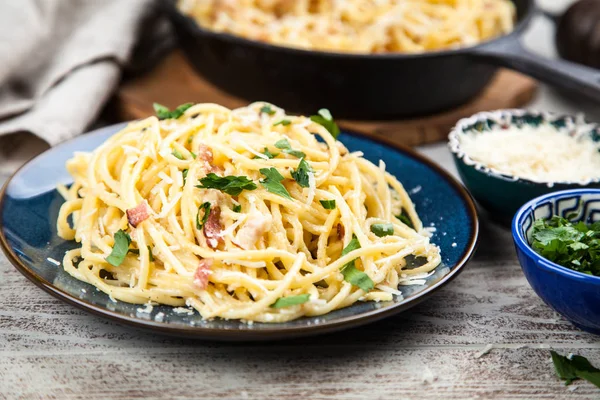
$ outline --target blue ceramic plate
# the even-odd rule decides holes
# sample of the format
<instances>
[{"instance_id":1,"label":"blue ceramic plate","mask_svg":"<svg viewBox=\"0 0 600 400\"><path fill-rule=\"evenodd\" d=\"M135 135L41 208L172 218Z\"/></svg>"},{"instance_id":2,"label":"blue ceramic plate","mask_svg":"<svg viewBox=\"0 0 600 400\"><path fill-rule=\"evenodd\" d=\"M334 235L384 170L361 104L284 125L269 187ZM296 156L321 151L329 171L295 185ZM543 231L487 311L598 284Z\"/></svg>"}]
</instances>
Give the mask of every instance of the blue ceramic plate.
<instances>
[{"instance_id":1,"label":"blue ceramic plate","mask_svg":"<svg viewBox=\"0 0 600 400\"><path fill-rule=\"evenodd\" d=\"M76 243L63 240L56 235L55 223L62 200L55 188L58 183L68 184L72 181L63 164L77 151L91 151L125 125L121 124L104 128L82 136L51 149L26 164L6 184L0 196L0 244L9 259L21 273L52 295L88 311L127 324L168 334L218 340L262 340L310 335L338 330L368 323L400 312L419 303L447 283L460 272L475 250L478 233L478 221L473 201L462 186L434 163L408 149L399 148L390 143L377 141L345 132L340 138L350 151L363 151L366 158L374 162L385 160L388 171L398 177L410 194L425 225L437 228L431 240L441 247L443 262L422 286L400 286L404 298L387 303L361 303L318 317L301 319L281 324L246 324L232 320L203 321L197 312L181 313L168 306L155 306L150 314L142 311L143 306L111 301L108 296L86 283L80 282L63 271L58 260L62 260L65 251L76 247Z\"/></svg>"}]
</instances>

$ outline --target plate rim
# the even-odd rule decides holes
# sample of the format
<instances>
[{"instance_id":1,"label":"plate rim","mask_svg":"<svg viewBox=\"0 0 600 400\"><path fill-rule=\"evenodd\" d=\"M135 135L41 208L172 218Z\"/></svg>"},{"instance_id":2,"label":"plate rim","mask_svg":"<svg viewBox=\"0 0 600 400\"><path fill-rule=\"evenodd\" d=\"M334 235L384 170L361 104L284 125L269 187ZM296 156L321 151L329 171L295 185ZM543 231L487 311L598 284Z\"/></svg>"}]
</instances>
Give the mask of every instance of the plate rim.
<instances>
[{"instance_id":1,"label":"plate rim","mask_svg":"<svg viewBox=\"0 0 600 400\"><path fill-rule=\"evenodd\" d=\"M13 250L4 234L3 212L7 188L20 171L28 166L38 158L52 151L57 151L63 146L91 135L99 135L111 130L115 133L133 120L99 128L67 140L35 156L18 168L6 181L0 191L0 247L10 263L23 275L41 289L58 299L94 315L106 318L121 325L125 325L144 330L161 333L166 335L218 341L260 341L311 336L362 326L394 315L413 307L426 299L450 282L463 270L475 253L479 240L479 219L473 198L463 185L440 166L425 156L406 146L397 143L383 136L368 136L355 131L343 129L344 134L375 142L392 148L432 169L454 189L465 204L470 220L472 235L470 235L468 243L454 268L437 282L416 294L407 302L376 309L364 313L344 317L334 321L301 326L284 326L277 324L259 329L244 329L210 328L188 325L182 326L172 325L122 314L89 302L59 288L37 274L24 264Z\"/></svg>"}]
</instances>

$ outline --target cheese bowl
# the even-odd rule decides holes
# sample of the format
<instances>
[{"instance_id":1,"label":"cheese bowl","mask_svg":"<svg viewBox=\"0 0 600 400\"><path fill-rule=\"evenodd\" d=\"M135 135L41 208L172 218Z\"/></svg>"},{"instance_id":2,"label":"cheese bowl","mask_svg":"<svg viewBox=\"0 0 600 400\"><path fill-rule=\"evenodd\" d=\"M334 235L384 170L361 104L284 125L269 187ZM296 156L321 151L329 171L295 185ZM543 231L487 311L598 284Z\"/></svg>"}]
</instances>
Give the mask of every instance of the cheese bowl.
<instances>
[{"instance_id":1,"label":"cheese bowl","mask_svg":"<svg viewBox=\"0 0 600 400\"><path fill-rule=\"evenodd\" d=\"M578 135L588 136L594 142L600 142L600 126L591 124L579 117L558 115L553 113L532 111L517 109L509 109L489 112L482 112L459 121L449 134L449 147L453 155L454 161L461 179L479 205L488 212L490 218L508 227L513 216L522 205L535 198L555 191L586 188L600 188L600 178L596 178L579 181L549 182L533 180L505 173L474 159L465 152L462 142L466 135L477 135L502 134L513 129L536 128L543 125L562 134L571 136Z\"/></svg>"}]
</instances>

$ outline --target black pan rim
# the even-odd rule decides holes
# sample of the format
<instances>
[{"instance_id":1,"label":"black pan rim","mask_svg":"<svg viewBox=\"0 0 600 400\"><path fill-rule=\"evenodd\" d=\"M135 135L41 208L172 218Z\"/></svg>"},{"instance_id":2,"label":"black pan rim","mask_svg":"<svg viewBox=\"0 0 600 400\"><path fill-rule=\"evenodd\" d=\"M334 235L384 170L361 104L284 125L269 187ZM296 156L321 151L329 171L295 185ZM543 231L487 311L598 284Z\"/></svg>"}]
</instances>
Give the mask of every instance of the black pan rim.
<instances>
[{"instance_id":1,"label":"black pan rim","mask_svg":"<svg viewBox=\"0 0 600 400\"><path fill-rule=\"evenodd\" d=\"M268 51L279 52L283 54L301 56L308 56L335 59L394 61L431 58L458 55L469 55L473 51L510 38L520 36L529 25L537 10L534 0L525 0L527 7L527 12L517 20L517 24L512 31L507 34L484 41L472 46L435 51L429 51L421 53L387 53L375 54L331 52L282 46L253 40L227 33L217 32L201 27L196 21L179 11L173 0L163 0L164 7L174 18L178 18L181 23L187 25L187 29L195 34L206 36Z\"/></svg>"},{"instance_id":2,"label":"black pan rim","mask_svg":"<svg viewBox=\"0 0 600 400\"><path fill-rule=\"evenodd\" d=\"M450 282L463 270L475 253L479 239L479 220L474 200L468 191L453 177L441 167L428 158L407 147L396 143L384 137L366 137L367 139L389 146L411 158L418 160L434 170L442 178L449 183L462 199L467 208L470 228L473 233L463 253L453 269L433 285L413 296L409 302L401 303L321 324L288 327L275 325L259 329L232 329L206 328L191 326L172 326L158 322L140 319L118 313L76 297L70 293L58 288L34 272L24 264L13 250L4 234L3 213L7 189L10 183L18 173L36 159L45 154L48 150L34 157L19 168L8 178L0 191L0 247L11 264L23 275L37 286L56 298L90 313L110 320L119 324L166 335L206 340L240 342L293 339L292 338L313 336L361 326L398 314L422 302ZM126 125L128 123L119 123L95 130L85 134L91 135ZM342 134L365 138L366 135L346 130ZM81 137L81 135L55 146L52 150L56 149Z\"/></svg>"}]
</instances>

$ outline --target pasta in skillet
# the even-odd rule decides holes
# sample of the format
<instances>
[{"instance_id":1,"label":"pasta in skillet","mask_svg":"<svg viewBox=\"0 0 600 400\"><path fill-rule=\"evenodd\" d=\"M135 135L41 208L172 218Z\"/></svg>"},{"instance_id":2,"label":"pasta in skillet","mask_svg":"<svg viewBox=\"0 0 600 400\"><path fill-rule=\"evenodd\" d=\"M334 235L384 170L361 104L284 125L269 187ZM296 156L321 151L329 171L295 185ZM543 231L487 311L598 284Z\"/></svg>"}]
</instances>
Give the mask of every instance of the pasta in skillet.
<instances>
[{"instance_id":1,"label":"pasta in skillet","mask_svg":"<svg viewBox=\"0 0 600 400\"><path fill-rule=\"evenodd\" d=\"M196 20L199 25L214 31L228 33L249 39L285 46L314 50L360 53L388 53L393 52L414 53L469 46L509 33L513 30L515 18L515 8L511 0L180 0L177 5L183 13Z\"/></svg>"}]
</instances>

